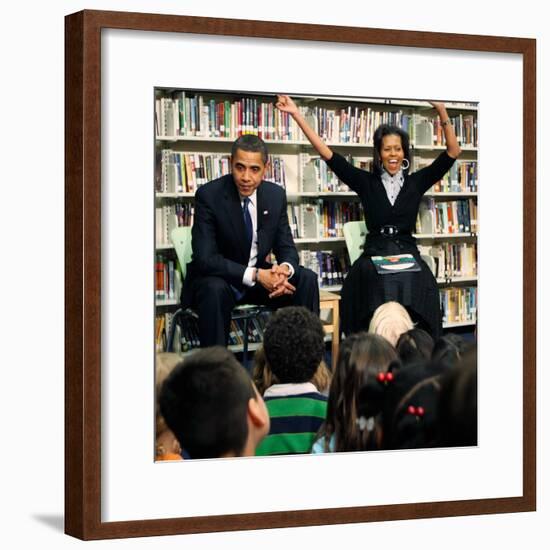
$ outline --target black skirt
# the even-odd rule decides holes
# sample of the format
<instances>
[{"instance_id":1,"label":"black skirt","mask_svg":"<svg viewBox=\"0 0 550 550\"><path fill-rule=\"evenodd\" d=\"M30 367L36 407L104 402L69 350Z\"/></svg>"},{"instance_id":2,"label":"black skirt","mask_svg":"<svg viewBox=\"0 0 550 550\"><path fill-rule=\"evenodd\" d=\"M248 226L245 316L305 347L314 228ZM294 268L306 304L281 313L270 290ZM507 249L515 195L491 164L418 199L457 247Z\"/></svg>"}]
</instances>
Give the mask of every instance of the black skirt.
<instances>
[{"instance_id":1,"label":"black skirt","mask_svg":"<svg viewBox=\"0 0 550 550\"><path fill-rule=\"evenodd\" d=\"M397 250L391 245L384 250L377 246L375 250L370 247L354 262L344 282L341 297L341 328L346 335L368 329L370 321L376 309L385 302L394 301L401 303L408 311L417 327L428 331L435 340L442 335L442 319L439 292L437 282L428 266L421 258L415 246ZM370 257L379 254L384 255L396 253L412 253L421 268L421 271L379 275Z\"/></svg>"}]
</instances>

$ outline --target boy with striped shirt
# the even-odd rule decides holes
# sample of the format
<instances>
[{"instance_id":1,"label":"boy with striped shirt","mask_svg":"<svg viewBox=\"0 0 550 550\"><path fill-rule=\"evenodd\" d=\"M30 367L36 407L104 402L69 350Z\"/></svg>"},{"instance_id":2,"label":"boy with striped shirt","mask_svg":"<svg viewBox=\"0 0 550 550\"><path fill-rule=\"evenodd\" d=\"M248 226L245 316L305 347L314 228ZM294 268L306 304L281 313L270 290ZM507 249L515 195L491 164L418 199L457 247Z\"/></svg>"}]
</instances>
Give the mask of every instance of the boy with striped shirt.
<instances>
[{"instance_id":1,"label":"boy with striped shirt","mask_svg":"<svg viewBox=\"0 0 550 550\"><path fill-rule=\"evenodd\" d=\"M327 398L318 392L316 387L310 382L322 359L324 352L324 331L319 317L302 307L289 306L278 310L272 317L265 331L264 338L264 351L268 366L279 383L270 386L264 393L264 399L270 418L270 432L256 450L256 455L272 455L309 453L318 430L326 416Z\"/></svg>"}]
</instances>

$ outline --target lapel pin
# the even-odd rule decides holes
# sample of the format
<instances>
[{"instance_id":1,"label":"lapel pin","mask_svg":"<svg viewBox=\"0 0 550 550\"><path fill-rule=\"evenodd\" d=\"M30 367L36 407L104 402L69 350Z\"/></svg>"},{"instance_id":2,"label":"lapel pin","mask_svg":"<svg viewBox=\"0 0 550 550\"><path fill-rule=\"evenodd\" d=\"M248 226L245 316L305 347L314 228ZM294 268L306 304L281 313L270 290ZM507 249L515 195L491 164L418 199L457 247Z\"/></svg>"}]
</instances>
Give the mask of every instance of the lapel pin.
<instances>
[{"instance_id":1,"label":"lapel pin","mask_svg":"<svg viewBox=\"0 0 550 550\"><path fill-rule=\"evenodd\" d=\"M268 214L268 210L264 210L263 213L263 215L267 215Z\"/></svg>"}]
</instances>

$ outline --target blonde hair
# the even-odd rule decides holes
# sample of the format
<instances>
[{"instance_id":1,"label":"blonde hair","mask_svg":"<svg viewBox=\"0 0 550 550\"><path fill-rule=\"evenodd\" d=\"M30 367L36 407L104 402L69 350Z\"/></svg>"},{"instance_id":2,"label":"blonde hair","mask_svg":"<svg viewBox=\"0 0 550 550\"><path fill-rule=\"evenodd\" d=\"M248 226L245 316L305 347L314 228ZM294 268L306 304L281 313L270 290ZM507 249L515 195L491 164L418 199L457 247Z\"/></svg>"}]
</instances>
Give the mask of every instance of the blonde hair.
<instances>
[{"instance_id":1,"label":"blonde hair","mask_svg":"<svg viewBox=\"0 0 550 550\"><path fill-rule=\"evenodd\" d=\"M414 328L414 324L406 309L397 302L391 301L383 304L376 309L370 323L368 332L380 335L385 338L395 347L400 336L404 333Z\"/></svg>"}]
</instances>

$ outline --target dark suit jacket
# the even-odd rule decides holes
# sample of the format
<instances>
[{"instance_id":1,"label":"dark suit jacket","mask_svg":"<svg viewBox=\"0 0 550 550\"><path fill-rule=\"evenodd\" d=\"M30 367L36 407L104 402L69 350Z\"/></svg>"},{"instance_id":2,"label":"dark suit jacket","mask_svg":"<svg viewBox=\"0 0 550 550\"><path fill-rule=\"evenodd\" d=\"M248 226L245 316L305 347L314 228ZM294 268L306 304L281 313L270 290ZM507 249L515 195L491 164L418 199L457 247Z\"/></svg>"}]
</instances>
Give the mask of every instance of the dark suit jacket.
<instances>
[{"instance_id":1,"label":"dark suit jacket","mask_svg":"<svg viewBox=\"0 0 550 550\"><path fill-rule=\"evenodd\" d=\"M246 246L245 228L239 195L231 174L210 182L199 188L195 195L195 211L192 232L193 259L188 265L184 294L188 293L194 279L203 276L219 276L238 289L242 288L242 279L249 260L250 251ZM273 251L279 264L286 261L293 266L295 274L298 269L299 259L288 222L286 194L284 189L270 182L264 181L257 187L257 224L258 246L257 267L266 268L270 266L265 260L268 254Z\"/></svg>"}]
</instances>

